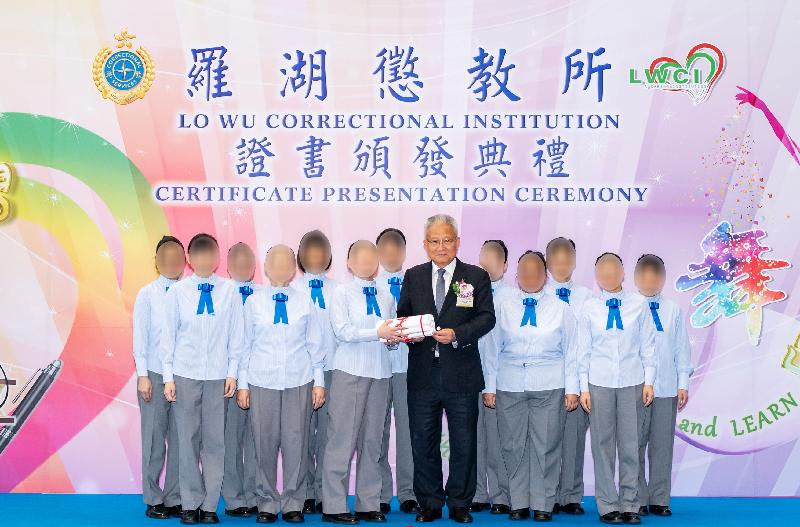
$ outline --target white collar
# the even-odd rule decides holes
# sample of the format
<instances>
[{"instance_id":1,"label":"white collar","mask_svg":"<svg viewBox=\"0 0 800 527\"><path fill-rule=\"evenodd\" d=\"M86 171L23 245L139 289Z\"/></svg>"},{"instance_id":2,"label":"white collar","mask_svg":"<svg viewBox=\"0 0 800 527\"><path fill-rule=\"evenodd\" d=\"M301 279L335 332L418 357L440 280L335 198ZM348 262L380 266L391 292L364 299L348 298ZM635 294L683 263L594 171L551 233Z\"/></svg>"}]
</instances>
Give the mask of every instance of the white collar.
<instances>
[{"instance_id":1,"label":"white collar","mask_svg":"<svg viewBox=\"0 0 800 527\"><path fill-rule=\"evenodd\" d=\"M449 263L442 268L445 269L446 273L452 276L455 268L457 264L457 258L455 258ZM439 267L431 261L432 267L432 275L437 277Z\"/></svg>"}]
</instances>

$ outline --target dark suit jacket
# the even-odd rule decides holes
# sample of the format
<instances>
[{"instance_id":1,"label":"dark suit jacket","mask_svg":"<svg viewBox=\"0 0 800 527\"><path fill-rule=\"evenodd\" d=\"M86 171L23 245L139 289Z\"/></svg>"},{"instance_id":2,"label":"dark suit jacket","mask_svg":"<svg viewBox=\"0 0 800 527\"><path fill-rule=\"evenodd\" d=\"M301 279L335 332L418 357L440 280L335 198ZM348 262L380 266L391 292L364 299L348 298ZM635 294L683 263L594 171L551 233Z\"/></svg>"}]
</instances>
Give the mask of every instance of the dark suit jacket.
<instances>
[{"instance_id":1,"label":"dark suit jacket","mask_svg":"<svg viewBox=\"0 0 800 527\"><path fill-rule=\"evenodd\" d=\"M495 315L489 274L479 267L464 263L457 259L450 287L447 292L440 314L437 315L432 284L433 263L429 262L412 267L406 271L397 310L397 316L432 314L436 320L436 327L454 329L458 346L440 344L439 348L443 390L454 392L479 392L485 387L478 347L478 339L487 333L495 326ZM431 336L420 342L409 344L408 390L421 390L430 387L430 375L436 342ZM473 307L457 307L452 285L463 280L474 287Z\"/></svg>"}]
</instances>

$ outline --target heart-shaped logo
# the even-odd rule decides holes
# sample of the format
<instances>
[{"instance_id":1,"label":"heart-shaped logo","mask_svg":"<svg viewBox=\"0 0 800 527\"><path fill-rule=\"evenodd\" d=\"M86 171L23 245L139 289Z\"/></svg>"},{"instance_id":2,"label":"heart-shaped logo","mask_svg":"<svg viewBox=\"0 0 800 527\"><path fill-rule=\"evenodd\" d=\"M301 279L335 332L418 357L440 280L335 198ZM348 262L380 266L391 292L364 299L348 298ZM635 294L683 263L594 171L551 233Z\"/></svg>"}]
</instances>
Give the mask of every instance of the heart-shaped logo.
<instances>
[{"instance_id":1,"label":"heart-shaped logo","mask_svg":"<svg viewBox=\"0 0 800 527\"><path fill-rule=\"evenodd\" d=\"M688 93L694 105L702 103L709 97L711 91L723 72L726 64L723 52L717 47L708 43L696 44L687 54L685 61L681 62L671 57L665 56L656 58L644 72L645 79L637 79L635 70L631 70L630 82L634 84L644 84L646 87L670 91L678 91Z\"/></svg>"}]
</instances>

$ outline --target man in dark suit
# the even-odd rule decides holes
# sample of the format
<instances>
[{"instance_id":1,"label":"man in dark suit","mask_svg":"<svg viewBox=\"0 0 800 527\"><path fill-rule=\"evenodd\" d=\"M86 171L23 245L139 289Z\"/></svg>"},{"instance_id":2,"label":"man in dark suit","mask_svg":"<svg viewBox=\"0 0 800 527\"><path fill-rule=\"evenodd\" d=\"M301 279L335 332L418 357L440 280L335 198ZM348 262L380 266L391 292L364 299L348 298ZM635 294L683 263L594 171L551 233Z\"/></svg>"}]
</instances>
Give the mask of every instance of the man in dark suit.
<instances>
[{"instance_id":1,"label":"man in dark suit","mask_svg":"<svg viewBox=\"0 0 800 527\"><path fill-rule=\"evenodd\" d=\"M446 215L435 215L426 221L424 246L431 261L406 270L397 311L398 316L434 314L437 329L433 335L409 344L408 383L408 403L414 472L414 492L421 508L416 521L429 522L441 517L441 509L446 501L451 519L465 524L472 521L469 508L476 490L476 474L478 402L484 383L477 341L494 327L495 319L489 275L481 268L461 262L456 256L460 243L455 219ZM440 447L443 410L447 415L450 446L449 478L443 489Z\"/></svg>"}]
</instances>

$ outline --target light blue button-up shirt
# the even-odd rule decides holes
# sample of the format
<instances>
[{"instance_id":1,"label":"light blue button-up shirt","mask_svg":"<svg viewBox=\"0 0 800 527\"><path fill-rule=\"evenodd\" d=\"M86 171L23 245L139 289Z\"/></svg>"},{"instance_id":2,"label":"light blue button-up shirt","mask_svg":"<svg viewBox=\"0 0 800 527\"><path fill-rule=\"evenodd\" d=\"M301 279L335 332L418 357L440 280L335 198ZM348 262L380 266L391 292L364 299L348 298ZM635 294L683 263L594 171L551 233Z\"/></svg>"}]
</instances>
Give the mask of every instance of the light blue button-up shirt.
<instances>
[{"instance_id":1,"label":"light blue button-up shirt","mask_svg":"<svg viewBox=\"0 0 800 527\"><path fill-rule=\"evenodd\" d=\"M322 328L318 311L304 292L293 287L280 287L264 286L248 298L244 310L244 331L245 335L244 352L239 369L238 386L242 389L248 389L249 385L278 390L282 390L304 385L313 379L314 385L324 387L323 370L325 355L321 346ZM281 293L287 296L285 303L288 323L275 323L275 301L272 296Z\"/></svg>"},{"instance_id":2,"label":"light blue button-up shirt","mask_svg":"<svg viewBox=\"0 0 800 527\"><path fill-rule=\"evenodd\" d=\"M569 304L572 309L576 319L579 320L583 306L588 299L595 296L591 289L574 283L571 279L565 282L559 282L550 276L544 290L549 294L558 298L556 291L559 288L565 288L570 290L569 299Z\"/></svg>"},{"instance_id":3,"label":"light blue button-up shirt","mask_svg":"<svg viewBox=\"0 0 800 527\"><path fill-rule=\"evenodd\" d=\"M377 327L382 320L394 318L396 314L396 307L393 297L387 290L377 287L375 281L368 281L355 277L351 282L338 285L334 292L331 307L331 323L338 342L334 358L334 368L352 375L377 379L388 378L392 375L389 350L386 344L380 342L377 332ZM362 287L376 287L376 300L380 310L380 316L374 313L367 315L367 300Z\"/></svg>"},{"instance_id":4,"label":"light blue button-up shirt","mask_svg":"<svg viewBox=\"0 0 800 527\"><path fill-rule=\"evenodd\" d=\"M493 302L495 309L495 315L497 318L498 312L498 308L504 297L517 290L515 287L508 285L502 278L491 282L491 290L493 298ZM491 337L491 331L478 339L478 347L482 365L487 361L486 350L492 346L489 340ZM486 370L485 366L482 366L484 371L484 375L485 377ZM494 392L486 392L490 394Z\"/></svg>"},{"instance_id":5,"label":"light blue button-up shirt","mask_svg":"<svg viewBox=\"0 0 800 527\"><path fill-rule=\"evenodd\" d=\"M160 344L164 318L164 308L167 291L177 280L170 279L160 275L156 280L144 286L137 295L134 306L133 315L133 354L137 376L143 377L148 375L148 370L158 374L162 374L161 348Z\"/></svg>"},{"instance_id":6,"label":"light blue button-up shirt","mask_svg":"<svg viewBox=\"0 0 800 527\"><path fill-rule=\"evenodd\" d=\"M405 373L408 369L408 346L404 343L400 343L396 346L389 350L390 356L392 373ZM402 290L402 280L404 276L404 271L391 273L381 269L376 281L377 286L385 289L391 295L389 280L393 278L399 278L401 282L400 286Z\"/></svg>"},{"instance_id":7,"label":"light blue button-up shirt","mask_svg":"<svg viewBox=\"0 0 800 527\"><path fill-rule=\"evenodd\" d=\"M313 274L306 271L303 275L297 278L292 282L292 286L311 295L311 288L310 284L311 280L318 279L323 282L322 293L325 304L324 308L317 304L315 305L319 312L323 332L322 339L322 347L325 353L325 363L324 370L329 371L333 369L334 356L337 345L337 341L330 322L330 316L331 310L330 305L334 291L338 284L337 281L327 277L325 273L319 274Z\"/></svg>"},{"instance_id":8,"label":"light blue button-up shirt","mask_svg":"<svg viewBox=\"0 0 800 527\"><path fill-rule=\"evenodd\" d=\"M612 388L619 388L641 384L652 385L655 379L656 369L655 344L655 328L643 297L637 293L630 294L624 291L616 293L602 292L601 297L592 297L585 302L578 325L578 368L581 391L587 391L590 383L597 386ZM624 329L619 329L615 326L606 330L609 313L609 308L605 302L611 298L621 299L620 314Z\"/></svg>"},{"instance_id":9,"label":"light blue button-up shirt","mask_svg":"<svg viewBox=\"0 0 800 527\"><path fill-rule=\"evenodd\" d=\"M243 306L236 282L214 275L204 279L195 274L171 286L166 296L161 356L163 364L163 377L165 382L174 381L174 375L196 380L217 380L229 377L236 378L239 360L243 347ZM197 314L201 292L197 287L204 282L215 286L211 292L214 314L210 314L204 309L202 314Z\"/></svg>"},{"instance_id":10,"label":"light blue button-up shirt","mask_svg":"<svg viewBox=\"0 0 800 527\"><path fill-rule=\"evenodd\" d=\"M246 286L251 288L254 293L263 287L262 286L252 281L241 282L231 279L234 283L236 289L239 294L240 298L245 303L246 301L244 296L242 295L241 288ZM251 294L248 299L252 296L252 292Z\"/></svg>"},{"instance_id":11,"label":"light blue button-up shirt","mask_svg":"<svg viewBox=\"0 0 800 527\"><path fill-rule=\"evenodd\" d=\"M539 391L564 388L566 394L579 394L577 367L576 332L576 319L566 303L542 291L535 293L527 293L518 289L514 289L504 295L496 309L498 321L490 334L484 366L486 388L483 393L494 393L498 390L513 392ZM535 307L536 325L521 325L525 312L524 298L535 298L537 303Z\"/></svg>"},{"instance_id":12,"label":"light blue button-up shirt","mask_svg":"<svg viewBox=\"0 0 800 527\"><path fill-rule=\"evenodd\" d=\"M663 330L655 333L656 376L654 384L654 397L676 397L678 389L688 390L689 379L693 372L691 364L691 348L682 310L678 304L659 294L653 297L643 297L648 312L652 319L652 311L649 303L654 302L658 303L657 311Z\"/></svg>"}]
</instances>

